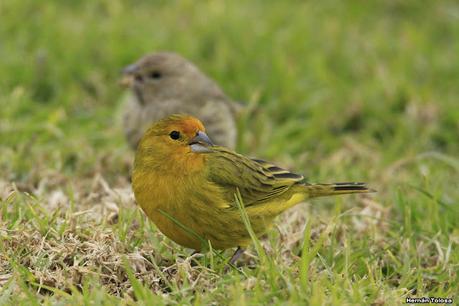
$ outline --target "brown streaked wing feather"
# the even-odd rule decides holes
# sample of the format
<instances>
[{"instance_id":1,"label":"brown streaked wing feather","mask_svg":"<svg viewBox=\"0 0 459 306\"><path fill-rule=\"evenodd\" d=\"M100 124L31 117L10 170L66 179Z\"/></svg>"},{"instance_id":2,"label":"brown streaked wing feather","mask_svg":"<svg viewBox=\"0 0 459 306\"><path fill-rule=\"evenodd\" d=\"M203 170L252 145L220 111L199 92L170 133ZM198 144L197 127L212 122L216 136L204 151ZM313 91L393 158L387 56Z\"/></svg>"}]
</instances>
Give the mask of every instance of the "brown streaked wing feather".
<instances>
[{"instance_id":1,"label":"brown streaked wing feather","mask_svg":"<svg viewBox=\"0 0 459 306\"><path fill-rule=\"evenodd\" d=\"M226 192L225 197L229 203L234 203L234 194L238 188L242 196L245 205L248 206L271 199L285 192L292 186L299 183L303 180L303 176L293 173L267 162L256 159L251 159L231 151L225 147L212 147L212 153L208 153L207 164L209 168L209 180L214 183L222 187Z\"/></svg>"}]
</instances>

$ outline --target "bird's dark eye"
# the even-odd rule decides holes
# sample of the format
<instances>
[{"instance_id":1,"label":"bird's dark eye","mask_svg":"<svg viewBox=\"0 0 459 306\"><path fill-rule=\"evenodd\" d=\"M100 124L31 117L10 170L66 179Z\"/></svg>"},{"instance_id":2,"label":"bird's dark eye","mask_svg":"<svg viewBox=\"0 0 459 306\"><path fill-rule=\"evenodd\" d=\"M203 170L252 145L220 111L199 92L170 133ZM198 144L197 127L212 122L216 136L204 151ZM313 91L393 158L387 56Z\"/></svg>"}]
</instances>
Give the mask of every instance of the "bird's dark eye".
<instances>
[{"instance_id":1,"label":"bird's dark eye","mask_svg":"<svg viewBox=\"0 0 459 306\"><path fill-rule=\"evenodd\" d=\"M154 71L150 73L149 76L152 79L159 79L163 76L162 75L161 73L157 71Z\"/></svg>"},{"instance_id":2,"label":"bird's dark eye","mask_svg":"<svg viewBox=\"0 0 459 306\"><path fill-rule=\"evenodd\" d=\"M176 131L172 131L169 135L171 139L176 140L180 138L180 132Z\"/></svg>"}]
</instances>

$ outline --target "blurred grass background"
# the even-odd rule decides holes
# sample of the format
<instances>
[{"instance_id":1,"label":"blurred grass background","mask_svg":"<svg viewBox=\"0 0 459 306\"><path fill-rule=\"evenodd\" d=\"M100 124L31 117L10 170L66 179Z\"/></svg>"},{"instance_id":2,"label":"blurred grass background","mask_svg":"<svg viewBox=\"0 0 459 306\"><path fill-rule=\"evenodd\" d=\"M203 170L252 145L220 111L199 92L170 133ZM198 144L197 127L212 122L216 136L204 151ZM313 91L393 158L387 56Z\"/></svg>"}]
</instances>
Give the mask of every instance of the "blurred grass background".
<instances>
[{"instance_id":1,"label":"blurred grass background","mask_svg":"<svg viewBox=\"0 0 459 306\"><path fill-rule=\"evenodd\" d=\"M406 288L415 296L421 293L453 294L458 283L459 199L459 6L456 1L325 1L317 2L291 1L55 1L0 1L0 180L6 185L14 182L23 191L33 191L45 178L58 174L73 182L90 178L99 172L113 186L126 185L132 156L122 136L119 118L119 110L123 90L118 84L121 69L145 53L163 50L174 51L191 60L218 82L229 96L250 105L254 110L249 117L241 119L240 152L273 160L307 175L313 181L366 180L380 192L372 198L391 211L387 216L392 225L386 234L390 245L398 245L399 264L382 273L381 258L368 258L368 269L381 273L381 290L369 295L373 303L385 292L401 303L399 289ZM291 289L267 298L247 293L247 303L290 300L357 302L366 303L368 295L342 295L332 291L325 295L318 288L337 288L344 286L331 277L327 286L322 278L314 279L308 289ZM313 205L312 212L326 219L356 204L347 198L342 200L323 200ZM441 262L443 268L423 263L426 255L418 256L418 239L429 243L438 242L440 250L449 257ZM220 286L227 282L236 298L244 291L238 284L239 275L223 277L215 292L193 302L221 299L226 295ZM373 238L359 237L359 241L350 241L342 250L364 250ZM1 226L13 230L17 224L5 207ZM14 216L28 223L27 215L16 206ZM362 277L366 275L364 262L354 264ZM59 181L46 188L70 190ZM407 274L406 279L394 281L392 273ZM356 280L349 276L350 286L358 286ZM253 272L261 280L264 270ZM333 256L329 254L329 267L333 266ZM10 264L4 264L8 271L14 270ZM412 249L405 245L402 238L406 238ZM331 267L332 275L341 273ZM402 266L407 270L393 272ZM399 258L406 251L405 261ZM4 206L11 203L2 198ZM285 277L294 284L295 278ZM105 296L99 287L95 291ZM352 227L345 219L342 224Z\"/></svg>"}]
</instances>

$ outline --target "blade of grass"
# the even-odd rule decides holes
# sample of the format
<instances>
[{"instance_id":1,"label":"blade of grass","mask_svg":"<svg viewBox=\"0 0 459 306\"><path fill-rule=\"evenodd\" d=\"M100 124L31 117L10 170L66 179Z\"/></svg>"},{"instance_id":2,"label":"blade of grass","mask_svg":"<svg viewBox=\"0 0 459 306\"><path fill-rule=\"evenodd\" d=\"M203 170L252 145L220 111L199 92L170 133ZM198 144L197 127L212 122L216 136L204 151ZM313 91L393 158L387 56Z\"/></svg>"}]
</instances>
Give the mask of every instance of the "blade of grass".
<instances>
[{"instance_id":1,"label":"blade of grass","mask_svg":"<svg viewBox=\"0 0 459 306\"><path fill-rule=\"evenodd\" d=\"M311 221L309 218L308 220L304 231L303 240L302 254L299 265L300 277L300 283L305 291L308 287L308 274L309 270L310 258L304 255L308 253L308 251L310 246L311 230Z\"/></svg>"},{"instance_id":2,"label":"blade of grass","mask_svg":"<svg viewBox=\"0 0 459 306\"><path fill-rule=\"evenodd\" d=\"M204 247L202 248L206 251L207 247L210 243L194 231L183 224L175 218L166 212L162 210L159 210L160 212L161 213L185 231L199 240ZM210 251L219 258L223 260L225 260L225 258L218 252L214 249L210 249L209 251ZM236 267L232 267L234 268L239 271Z\"/></svg>"},{"instance_id":3,"label":"blade of grass","mask_svg":"<svg viewBox=\"0 0 459 306\"><path fill-rule=\"evenodd\" d=\"M268 264L269 261L267 256L262 247L260 242L257 237L251 225L250 220L244 206L241 194L240 193L239 189L237 189L235 195L235 201L240 212L241 216L241 217L248 232L255 246L257 252L261 260L261 264Z\"/></svg>"}]
</instances>

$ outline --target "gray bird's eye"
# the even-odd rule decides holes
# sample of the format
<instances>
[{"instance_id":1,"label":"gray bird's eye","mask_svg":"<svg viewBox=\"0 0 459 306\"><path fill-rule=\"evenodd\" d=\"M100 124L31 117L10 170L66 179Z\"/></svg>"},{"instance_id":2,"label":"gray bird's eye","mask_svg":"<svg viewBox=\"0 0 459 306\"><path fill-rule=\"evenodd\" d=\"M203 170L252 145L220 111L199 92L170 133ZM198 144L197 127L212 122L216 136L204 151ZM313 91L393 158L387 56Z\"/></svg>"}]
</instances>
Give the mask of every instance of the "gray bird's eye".
<instances>
[{"instance_id":1,"label":"gray bird's eye","mask_svg":"<svg viewBox=\"0 0 459 306\"><path fill-rule=\"evenodd\" d=\"M163 76L162 75L161 73L157 71L154 71L150 73L149 76L152 79L159 79Z\"/></svg>"}]
</instances>

